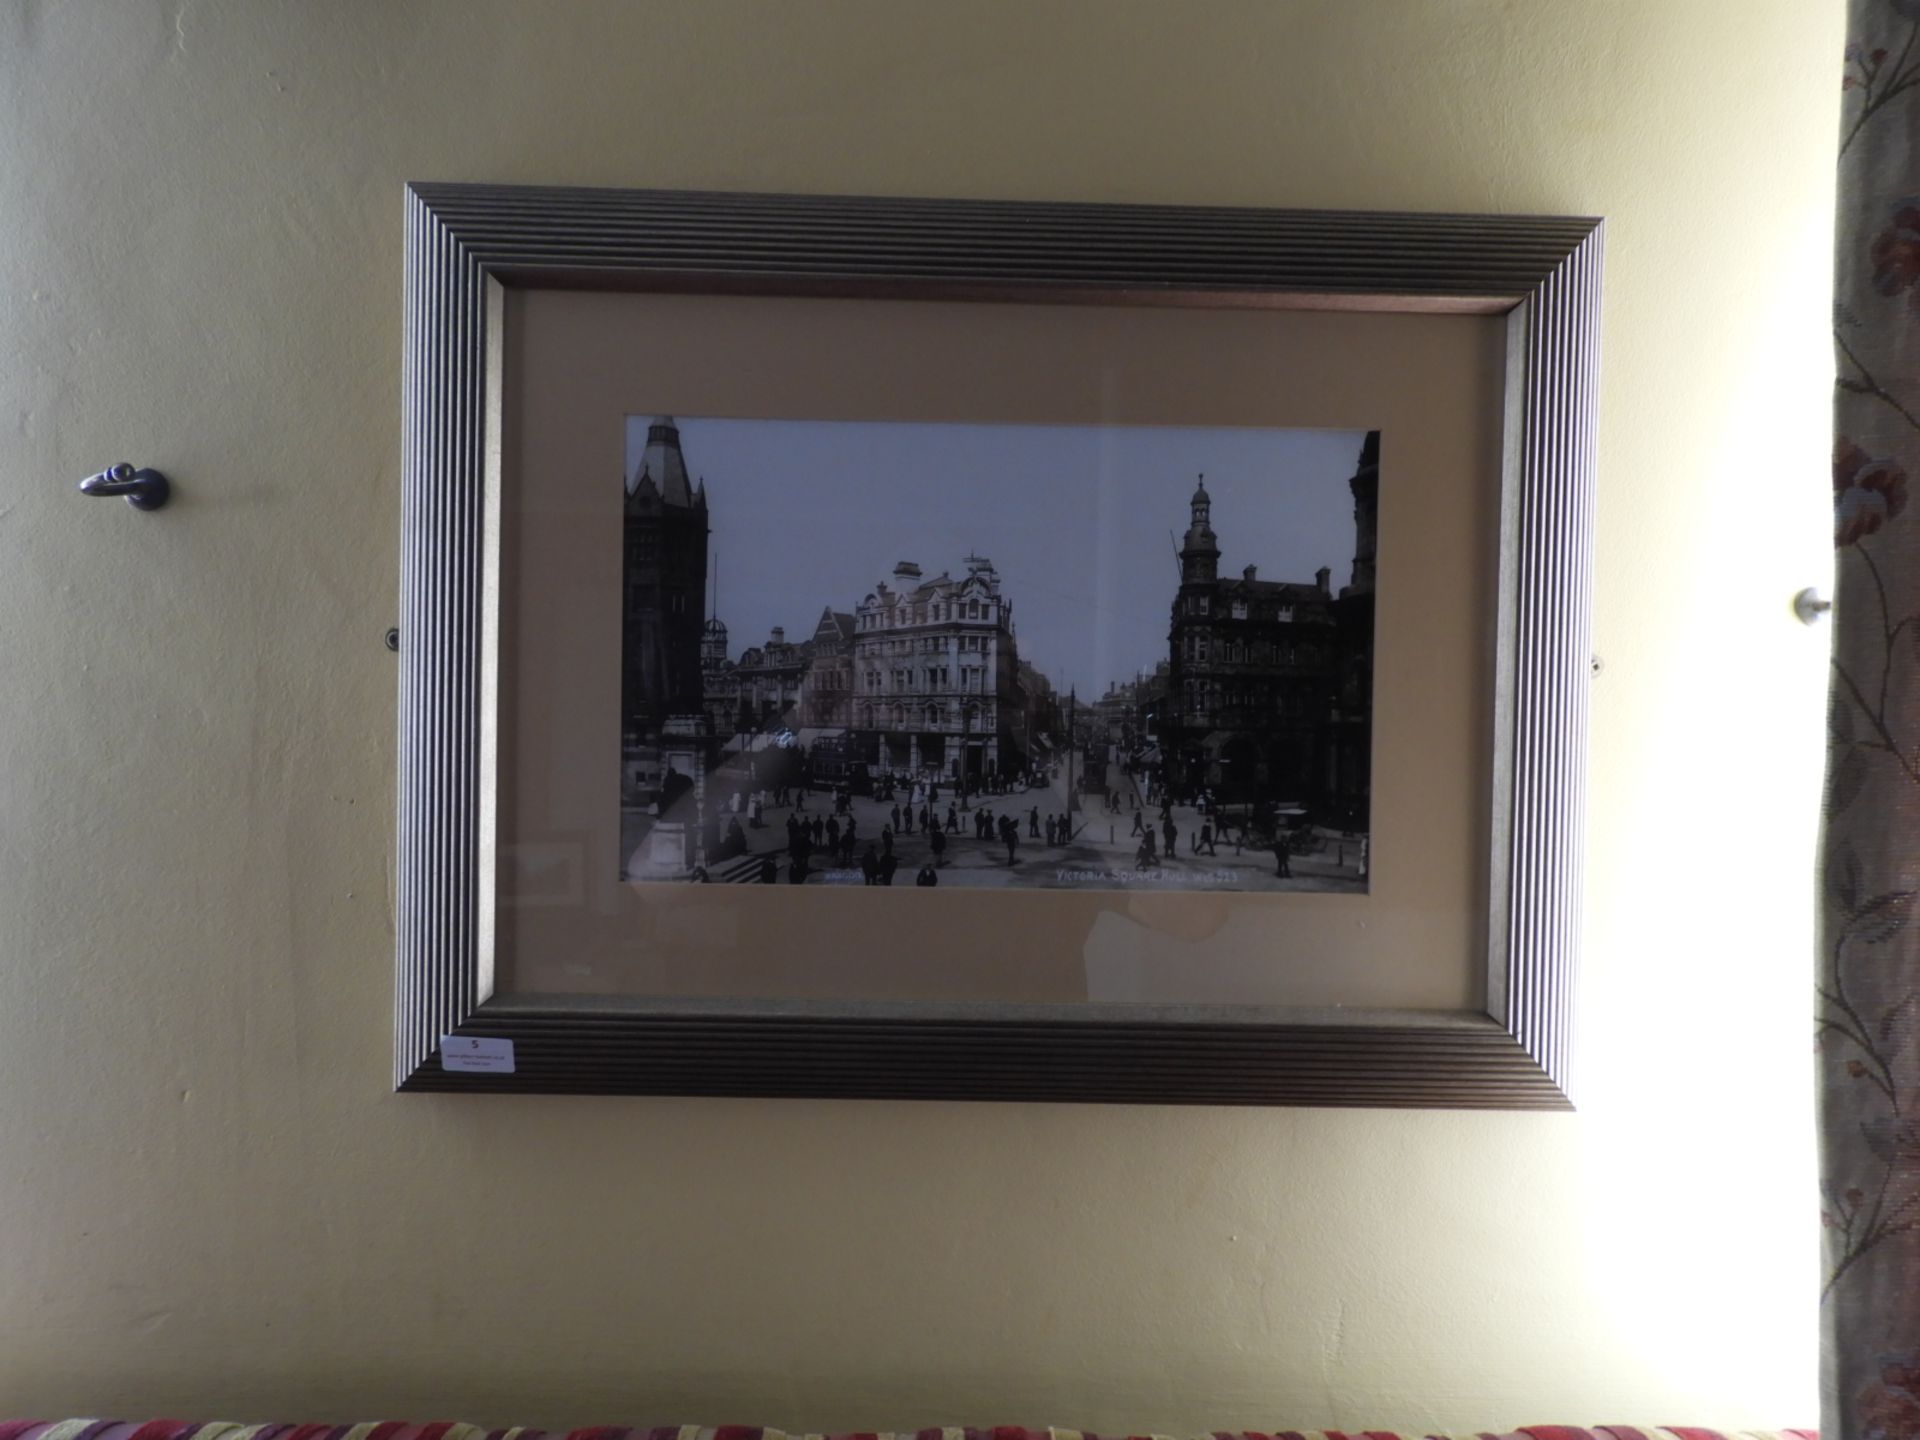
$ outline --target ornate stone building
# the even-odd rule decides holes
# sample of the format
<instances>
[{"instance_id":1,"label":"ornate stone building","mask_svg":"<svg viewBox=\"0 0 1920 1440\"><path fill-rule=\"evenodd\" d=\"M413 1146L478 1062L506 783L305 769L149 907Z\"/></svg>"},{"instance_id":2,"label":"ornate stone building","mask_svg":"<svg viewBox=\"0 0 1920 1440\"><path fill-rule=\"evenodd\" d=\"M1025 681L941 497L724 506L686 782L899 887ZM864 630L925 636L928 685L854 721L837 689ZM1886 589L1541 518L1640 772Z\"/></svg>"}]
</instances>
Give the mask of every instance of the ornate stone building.
<instances>
[{"instance_id":1,"label":"ornate stone building","mask_svg":"<svg viewBox=\"0 0 1920 1440\"><path fill-rule=\"evenodd\" d=\"M1178 795L1207 790L1226 802L1302 806L1315 821L1364 829L1368 814L1378 433L1366 437L1350 487L1354 496L1356 540L1351 583L1334 595L1330 569L1321 568L1311 582L1261 580L1252 564L1236 579L1219 578L1220 547L1211 523L1211 500L1202 480L1190 500L1190 522L1179 555L1182 579L1172 605L1167 690L1156 717L1159 745L1168 781Z\"/></svg>"},{"instance_id":2,"label":"ornate stone building","mask_svg":"<svg viewBox=\"0 0 1920 1440\"><path fill-rule=\"evenodd\" d=\"M669 416L652 423L645 448L633 474L627 478L624 512L622 725L631 738L658 735L669 716L703 711L703 605L707 574L708 508L703 486L690 484L676 425Z\"/></svg>"},{"instance_id":3,"label":"ornate stone building","mask_svg":"<svg viewBox=\"0 0 1920 1440\"><path fill-rule=\"evenodd\" d=\"M717 618L708 622L702 656L703 706L717 735L728 736L757 732L768 733L797 725L802 684L810 658L810 645L788 641L783 627L774 626L765 645L747 647L737 662L727 659L727 629Z\"/></svg>"},{"instance_id":4,"label":"ornate stone building","mask_svg":"<svg viewBox=\"0 0 1920 1440\"><path fill-rule=\"evenodd\" d=\"M1021 681L1011 607L990 559L970 554L964 577L923 579L919 565L904 561L856 606L853 618L851 709L853 731L879 767L890 771L976 780L1024 771L1031 748L1030 722Z\"/></svg>"}]
</instances>

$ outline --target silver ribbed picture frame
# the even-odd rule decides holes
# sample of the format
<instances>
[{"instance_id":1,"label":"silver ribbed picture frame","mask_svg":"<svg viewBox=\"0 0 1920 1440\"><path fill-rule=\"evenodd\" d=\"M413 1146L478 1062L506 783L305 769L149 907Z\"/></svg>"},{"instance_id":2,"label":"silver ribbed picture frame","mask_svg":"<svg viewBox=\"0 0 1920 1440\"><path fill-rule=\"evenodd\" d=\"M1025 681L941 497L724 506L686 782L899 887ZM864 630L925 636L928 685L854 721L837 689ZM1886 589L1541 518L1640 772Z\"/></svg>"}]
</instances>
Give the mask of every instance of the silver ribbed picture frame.
<instances>
[{"instance_id":1,"label":"silver ribbed picture frame","mask_svg":"<svg viewBox=\"0 0 1920 1440\"><path fill-rule=\"evenodd\" d=\"M457 1090L1569 1110L1571 1029L1580 915L1602 223L1594 219L567 189L417 182L406 191L397 869L396 1088L409 1091ZM502 287L1065 304L1339 310L1504 316L1506 339L1496 613L1488 615L1495 663L1484 832L1491 837L1485 904L1485 1010L1281 1009L1251 1006L659 1000L494 994L482 859L487 789L484 712L493 633L486 569L488 401ZM512 1041L512 1073L448 1069L439 1052L449 1034Z\"/></svg>"}]
</instances>

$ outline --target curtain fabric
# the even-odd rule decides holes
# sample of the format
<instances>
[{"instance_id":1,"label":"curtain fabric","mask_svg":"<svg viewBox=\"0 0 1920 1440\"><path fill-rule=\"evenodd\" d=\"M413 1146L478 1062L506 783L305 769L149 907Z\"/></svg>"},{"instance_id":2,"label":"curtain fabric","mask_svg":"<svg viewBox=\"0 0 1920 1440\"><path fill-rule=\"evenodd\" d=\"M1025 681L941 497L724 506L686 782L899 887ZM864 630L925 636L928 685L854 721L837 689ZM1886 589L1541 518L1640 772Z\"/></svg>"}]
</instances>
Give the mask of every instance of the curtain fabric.
<instances>
[{"instance_id":1,"label":"curtain fabric","mask_svg":"<svg viewBox=\"0 0 1920 1440\"><path fill-rule=\"evenodd\" d=\"M1909 492L1920 465L1920 0L1850 0L1841 111L1834 320L1836 380L1833 470L1836 556L1829 744L1817 948L1817 1031L1824 1252L1822 1430L1829 1439L1920 1440L1920 990L1920 928L1913 911L1920 875L1920 520Z\"/></svg>"}]
</instances>

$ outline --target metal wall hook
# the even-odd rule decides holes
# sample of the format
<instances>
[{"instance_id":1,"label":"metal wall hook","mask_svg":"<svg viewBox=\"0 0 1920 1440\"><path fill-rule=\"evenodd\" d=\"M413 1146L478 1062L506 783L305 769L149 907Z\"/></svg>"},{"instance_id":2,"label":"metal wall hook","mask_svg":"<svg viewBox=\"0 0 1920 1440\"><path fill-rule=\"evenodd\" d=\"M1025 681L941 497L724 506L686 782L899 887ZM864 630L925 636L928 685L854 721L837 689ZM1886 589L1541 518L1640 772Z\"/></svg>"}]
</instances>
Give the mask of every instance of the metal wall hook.
<instances>
[{"instance_id":1,"label":"metal wall hook","mask_svg":"<svg viewBox=\"0 0 1920 1440\"><path fill-rule=\"evenodd\" d=\"M157 510L166 504L170 496L170 483L164 474L152 468L135 469L130 463L121 462L80 482L79 488L82 493L92 496L125 496L131 506L143 510Z\"/></svg>"},{"instance_id":2,"label":"metal wall hook","mask_svg":"<svg viewBox=\"0 0 1920 1440\"><path fill-rule=\"evenodd\" d=\"M1817 588L1809 587L1797 593L1792 601L1794 612L1803 624L1811 625L1826 617L1832 608L1832 602L1823 596Z\"/></svg>"}]
</instances>

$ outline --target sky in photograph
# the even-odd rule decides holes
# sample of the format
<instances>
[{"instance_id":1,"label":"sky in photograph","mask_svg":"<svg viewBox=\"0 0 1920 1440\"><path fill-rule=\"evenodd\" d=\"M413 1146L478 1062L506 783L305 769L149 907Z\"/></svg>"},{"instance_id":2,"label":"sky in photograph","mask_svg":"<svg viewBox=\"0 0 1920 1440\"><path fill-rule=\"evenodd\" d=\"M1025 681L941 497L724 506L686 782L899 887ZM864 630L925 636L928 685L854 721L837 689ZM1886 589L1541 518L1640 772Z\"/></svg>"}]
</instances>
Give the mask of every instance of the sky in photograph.
<instances>
[{"instance_id":1,"label":"sky in photograph","mask_svg":"<svg viewBox=\"0 0 1920 1440\"><path fill-rule=\"evenodd\" d=\"M697 418L675 417L690 478L705 479L712 532L708 609L728 625L731 659L784 625L789 641L806 640L826 606L850 613L903 560L919 563L924 577L964 576L969 552L991 558L1011 606L1019 653L1064 692L1094 698L1167 657L1171 604L1178 585L1177 546L1188 525L1195 482L1204 473L1224 578L1256 564L1260 579L1311 583L1318 568L1330 568L1334 590L1350 582L1354 543L1350 479L1364 438L1362 432L1210 428L812 422ZM627 419L626 475L633 478L654 416Z\"/></svg>"}]
</instances>

